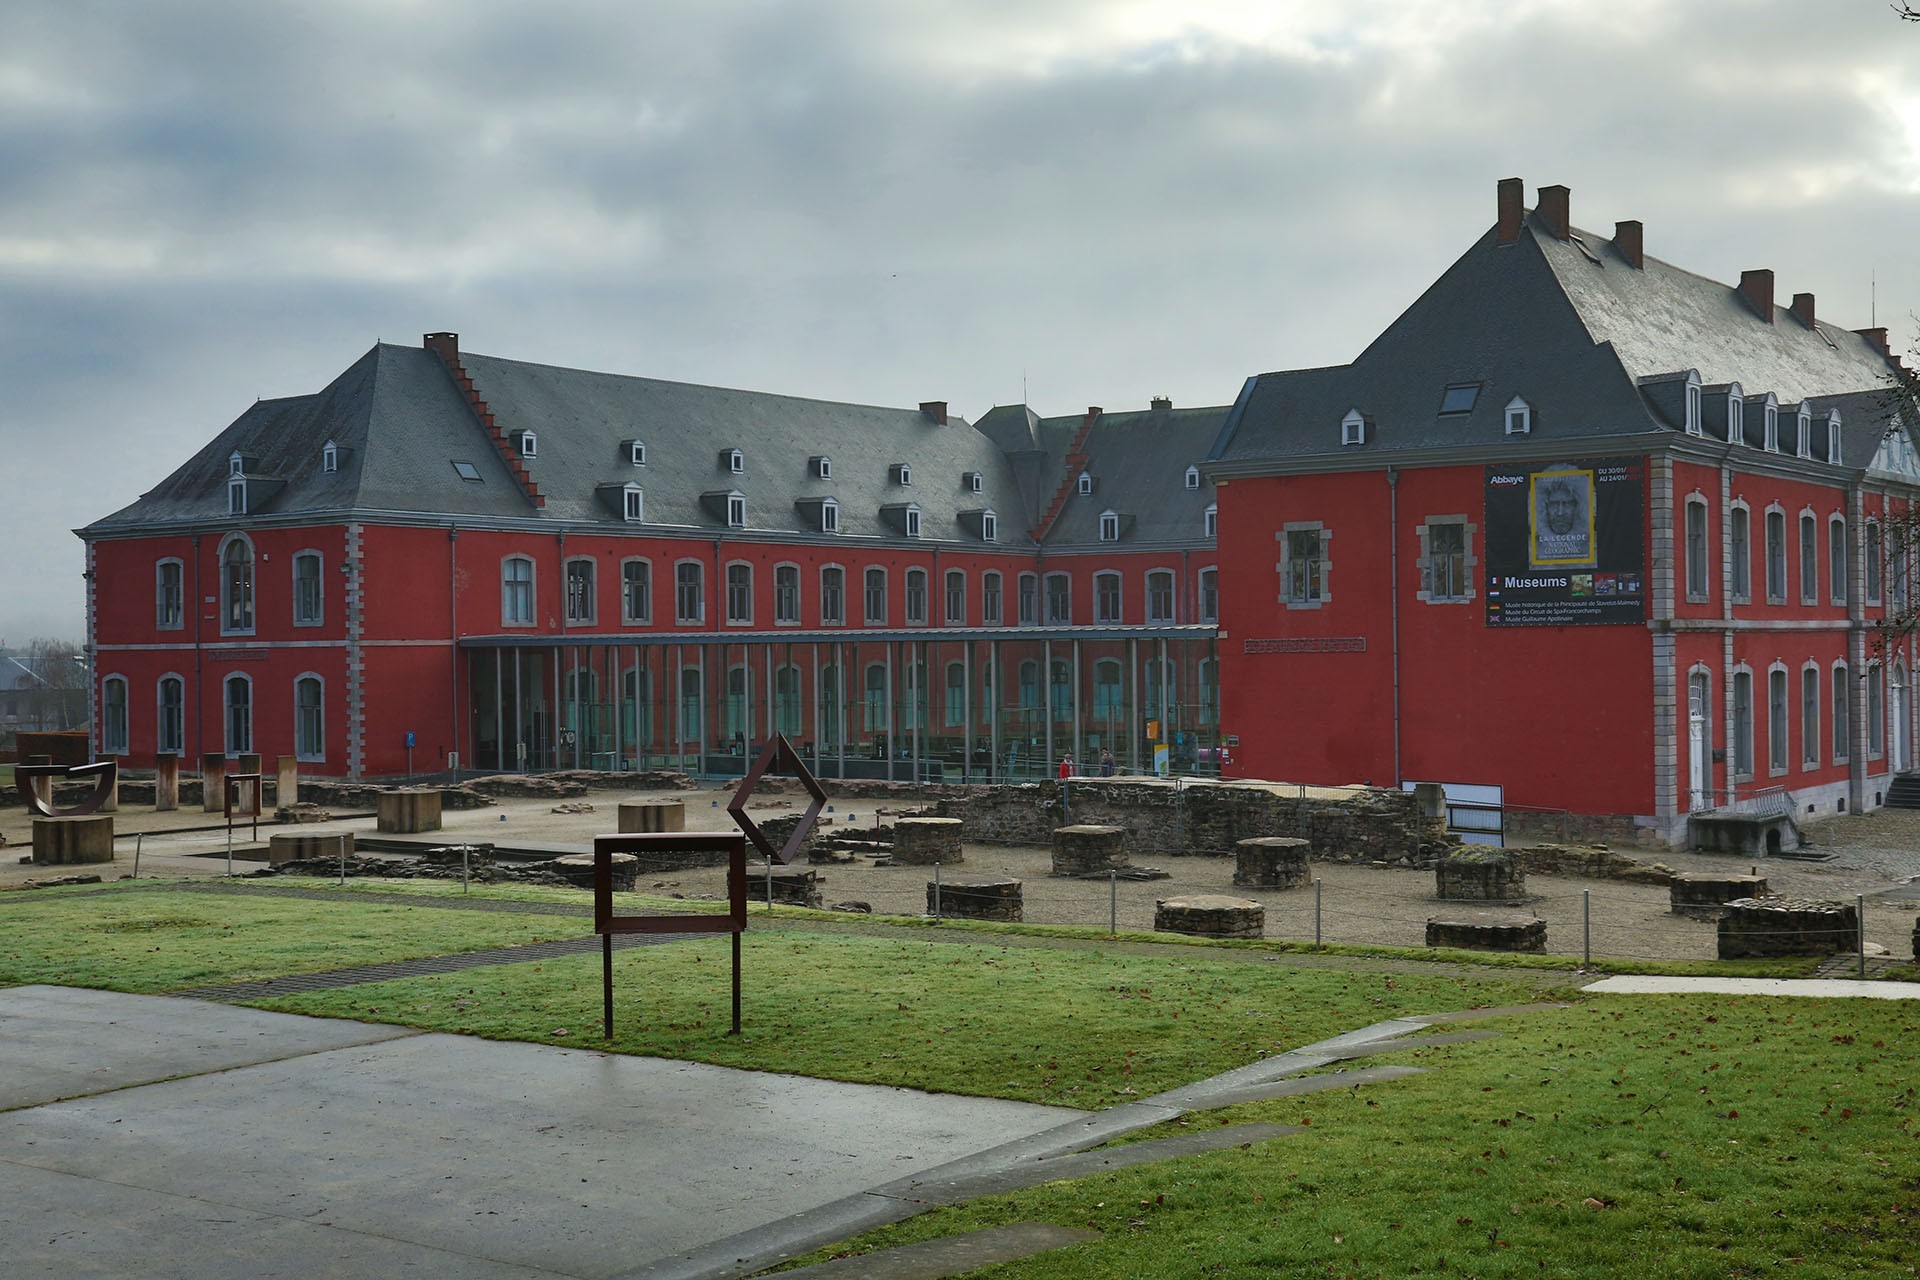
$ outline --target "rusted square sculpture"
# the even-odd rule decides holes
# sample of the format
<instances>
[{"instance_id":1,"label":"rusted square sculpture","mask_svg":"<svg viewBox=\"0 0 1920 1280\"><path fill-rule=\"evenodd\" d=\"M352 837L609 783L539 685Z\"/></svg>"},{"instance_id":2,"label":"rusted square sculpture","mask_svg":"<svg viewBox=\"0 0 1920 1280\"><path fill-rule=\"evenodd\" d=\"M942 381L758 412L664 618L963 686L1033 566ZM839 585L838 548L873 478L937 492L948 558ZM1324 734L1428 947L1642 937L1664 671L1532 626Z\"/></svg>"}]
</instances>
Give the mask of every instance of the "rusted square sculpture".
<instances>
[{"instance_id":1,"label":"rusted square sculpture","mask_svg":"<svg viewBox=\"0 0 1920 1280\"><path fill-rule=\"evenodd\" d=\"M769 863L777 859L783 865L792 861L814 828L827 800L823 789L784 735L776 734L768 742L736 790L728 806L728 813ZM783 848L776 852L771 842L745 812L746 806L764 775L777 765L780 773L790 773L798 778L812 801Z\"/></svg>"},{"instance_id":2,"label":"rusted square sculpture","mask_svg":"<svg viewBox=\"0 0 1920 1280\"><path fill-rule=\"evenodd\" d=\"M612 942L615 933L729 933L732 937L732 1034L740 1031L741 953L740 936L747 924L746 840L742 835L725 833L675 832L607 834L594 837L594 931L602 937L604 1033L609 1040L613 1034ZM617 853L643 854L651 858L678 853L716 853L727 855L728 912L724 915L615 915L613 900L613 855Z\"/></svg>"}]
</instances>

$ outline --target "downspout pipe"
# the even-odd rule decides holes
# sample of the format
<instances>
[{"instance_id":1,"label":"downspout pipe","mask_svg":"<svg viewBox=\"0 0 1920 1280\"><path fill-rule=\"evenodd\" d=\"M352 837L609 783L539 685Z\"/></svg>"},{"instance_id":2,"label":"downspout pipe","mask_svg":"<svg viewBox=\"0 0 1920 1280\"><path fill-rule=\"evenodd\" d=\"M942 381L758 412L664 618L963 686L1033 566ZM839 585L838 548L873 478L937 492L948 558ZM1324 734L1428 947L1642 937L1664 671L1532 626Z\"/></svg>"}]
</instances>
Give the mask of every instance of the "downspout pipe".
<instances>
[{"instance_id":1,"label":"downspout pipe","mask_svg":"<svg viewBox=\"0 0 1920 1280\"><path fill-rule=\"evenodd\" d=\"M1390 465L1385 471L1389 488L1390 588L1392 710L1393 785L1397 788L1402 784L1401 682L1401 650L1399 616L1399 545L1397 511L1398 471Z\"/></svg>"}]
</instances>

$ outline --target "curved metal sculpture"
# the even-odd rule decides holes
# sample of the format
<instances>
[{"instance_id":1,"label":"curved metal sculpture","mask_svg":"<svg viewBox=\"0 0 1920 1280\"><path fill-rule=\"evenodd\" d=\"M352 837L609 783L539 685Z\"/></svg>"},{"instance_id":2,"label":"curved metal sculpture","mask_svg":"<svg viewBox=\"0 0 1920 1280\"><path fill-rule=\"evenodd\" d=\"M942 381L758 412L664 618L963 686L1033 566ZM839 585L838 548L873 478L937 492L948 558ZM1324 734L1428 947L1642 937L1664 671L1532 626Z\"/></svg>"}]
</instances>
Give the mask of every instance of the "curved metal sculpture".
<instances>
[{"instance_id":1,"label":"curved metal sculpture","mask_svg":"<svg viewBox=\"0 0 1920 1280\"><path fill-rule=\"evenodd\" d=\"M15 766L15 785L31 815L41 817L87 816L98 812L113 794L117 781L118 761L110 758L85 765L26 764ZM65 778L79 778L88 776L95 777L94 792L75 807L57 808L52 803L53 792L52 781ZM34 783L42 778L49 780L46 799L42 799Z\"/></svg>"}]
</instances>

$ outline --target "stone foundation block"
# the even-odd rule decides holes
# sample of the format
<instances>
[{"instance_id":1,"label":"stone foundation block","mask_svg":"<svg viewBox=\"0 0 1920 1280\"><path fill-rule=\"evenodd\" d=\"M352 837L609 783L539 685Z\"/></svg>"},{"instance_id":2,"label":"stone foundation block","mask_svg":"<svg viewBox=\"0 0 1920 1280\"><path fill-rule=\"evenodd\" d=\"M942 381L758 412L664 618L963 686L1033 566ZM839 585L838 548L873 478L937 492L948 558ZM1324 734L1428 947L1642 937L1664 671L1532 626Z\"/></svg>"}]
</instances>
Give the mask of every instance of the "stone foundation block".
<instances>
[{"instance_id":1,"label":"stone foundation block","mask_svg":"<svg viewBox=\"0 0 1920 1280\"><path fill-rule=\"evenodd\" d=\"M1080 875L1128 866L1127 833L1123 827L1091 824L1079 824L1055 828L1052 833L1051 871L1055 875Z\"/></svg>"},{"instance_id":2,"label":"stone foundation block","mask_svg":"<svg viewBox=\"0 0 1920 1280\"><path fill-rule=\"evenodd\" d=\"M1822 956L1854 951L1858 945L1859 915L1854 904L1775 898L1738 899L1722 905L1718 926L1718 955L1720 959L1789 956Z\"/></svg>"},{"instance_id":3,"label":"stone foundation block","mask_svg":"<svg viewBox=\"0 0 1920 1280\"><path fill-rule=\"evenodd\" d=\"M772 902L820 909L824 905L817 872L808 867L774 866L770 882L766 863L747 867L747 892L750 901L765 902L769 900L769 884Z\"/></svg>"},{"instance_id":4,"label":"stone foundation block","mask_svg":"<svg viewBox=\"0 0 1920 1280\"><path fill-rule=\"evenodd\" d=\"M962 823L959 818L898 818L893 825L892 859L895 864L908 865L957 864L963 861L961 842Z\"/></svg>"},{"instance_id":5,"label":"stone foundation block","mask_svg":"<svg viewBox=\"0 0 1920 1280\"><path fill-rule=\"evenodd\" d=\"M438 789L405 789L379 793L377 800L377 830L384 833L410 834L442 830L442 796Z\"/></svg>"},{"instance_id":6,"label":"stone foundation block","mask_svg":"<svg viewBox=\"0 0 1920 1280\"><path fill-rule=\"evenodd\" d=\"M1015 878L967 878L926 883L927 913L948 917L1020 923L1023 918L1023 882Z\"/></svg>"},{"instance_id":7,"label":"stone foundation block","mask_svg":"<svg viewBox=\"0 0 1920 1280\"><path fill-rule=\"evenodd\" d=\"M595 854L569 854L536 865L539 869L550 871L561 876L580 888L592 890L594 886ZM636 886L640 860L633 853L611 853L611 878L613 890L617 892L632 891Z\"/></svg>"},{"instance_id":8,"label":"stone foundation block","mask_svg":"<svg viewBox=\"0 0 1920 1280\"><path fill-rule=\"evenodd\" d=\"M1201 895L1156 901L1154 931L1214 938L1261 938L1264 933L1264 906L1258 902L1224 895Z\"/></svg>"},{"instance_id":9,"label":"stone foundation block","mask_svg":"<svg viewBox=\"0 0 1920 1280\"><path fill-rule=\"evenodd\" d=\"M1546 951L1546 929L1544 921L1531 915L1484 912L1466 912L1451 915L1431 917L1426 922L1426 946L1539 953Z\"/></svg>"},{"instance_id":10,"label":"stone foundation block","mask_svg":"<svg viewBox=\"0 0 1920 1280\"><path fill-rule=\"evenodd\" d=\"M1307 885L1310 880L1308 861L1309 843L1306 839L1287 837L1257 837L1238 841L1236 847L1236 867L1232 882L1236 887L1272 890L1284 890Z\"/></svg>"},{"instance_id":11,"label":"stone foundation block","mask_svg":"<svg viewBox=\"0 0 1920 1280\"><path fill-rule=\"evenodd\" d=\"M1473 848L1453 852L1436 864L1436 895L1443 900L1508 902L1524 899L1527 895L1525 873L1518 858L1508 850Z\"/></svg>"},{"instance_id":12,"label":"stone foundation block","mask_svg":"<svg viewBox=\"0 0 1920 1280\"><path fill-rule=\"evenodd\" d=\"M617 829L619 833L664 833L685 831L685 807L681 800L618 802Z\"/></svg>"},{"instance_id":13,"label":"stone foundation block","mask_svg":"<svg viewBox=\"0 0 1920 1280\"><path fill-rule=\"evenodd\" d=\"M113 860L114 820L110 815L51 817L32 818L32 862L37 865L72 865L106 863Z\"/></svg>"},{"instance_id":14,"label":"stone foundation block","mask_svg":"<svg viewBox=\"0 0 1920 1280\"><path fill-rule=\"evenodd\" d=\"M275 834L270 836L267 861L270 866L278 866L284 863L297 860L333 858L337 861L343 854L349 858L355 855L354 838L351 832L329 834L310 833L300 834Z\"/></svg>"},{"instance_id":15,"label":"stone foundation block","mask_svg":"<svg viewBox=\"0 0 1920 1280\"><path fill-rule=\"evenodd\" d=\"M1670 912L1716 920L1724 904L1744 898L1763 898L1769 896L1768 879L1763 875L1738 873L1676 873L1670 882Z\"/></svg>"}]
</instances>

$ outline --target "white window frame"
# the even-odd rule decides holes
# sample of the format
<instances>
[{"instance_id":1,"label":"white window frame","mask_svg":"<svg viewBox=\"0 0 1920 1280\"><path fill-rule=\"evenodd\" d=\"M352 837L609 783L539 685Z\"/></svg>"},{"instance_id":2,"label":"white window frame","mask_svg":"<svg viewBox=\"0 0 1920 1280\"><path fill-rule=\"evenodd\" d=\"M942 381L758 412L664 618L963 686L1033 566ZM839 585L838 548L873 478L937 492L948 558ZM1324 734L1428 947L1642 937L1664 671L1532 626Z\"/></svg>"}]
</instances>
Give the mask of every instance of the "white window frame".
<instances>
[{"instance_id":1,"label":"white window frame","mask_svg":"<svg viewBox=\"0 0 1920 1280\"><path fill-rule=\"evenodd\" d=\"M779 626L801 626L803 605L799 566L796 562L777 562L774 567L774 625Z\"/></svg>"},{"instance_id":2,"label":"white window frame","mask_svg":"<svg viewBox=\"0 0 1920 1280\"><path fill-rule=\"evenodd\" d=\"M1799 407L1796 417L1796 456L1803 459L1811 459L1813 455L1811 446L1812 418L1810 408L1804 404Z\"/></svg>"},{"instance_id":3,"label":"white window frame","mask_svg":"<svg viewBox=\"0 0 1920 1280\"><path fill-rule=\"evenodd\" d=\"M910 487L912 483L912 471L910 463L895 463L892 469L894 482L901 487Z\"/></svg>"},{"instance_id":4,"label":"white window frame","mask_svg":"<svg viewBox=\"0 0 1920 1280\"><path fill-rule=\"evenodd\" d=\"M318 627L324 625L325 559L319 549L307 548L296 552L291 558L291 588L293 613L292 622L295 627ZM301 567L304 562L311 562L314 568L311 612L303 612Z\"/></svg>"},{"instance_id":5,"label":"white window frame","mask_svg":"<svg viewBox=\"0 0 1920 1280\"><path fill-rule=\"evenodd\" d=\"M1218 537L1218 513L1217 504L1210 504L1203 510L1203 536L1211 539Z\"/></svg>"},{"instance_id":6,"label":"white window frame","mask_svg":"<svg viewBox=\"0 0 1920 1280\"><path fill-rule=\"evenodd\" d=\"M1728 443L1744 443L1744 398L1738 383L1734 383L1727 392L1727 426L1725 438Z\"/></svg>"},{"instance_id":7,"label":"white window frame","mask_svg":"<svg viewBox=\"0 0 1920 1280\"><path fill-rule=\"evenodd\" d=\"M910 566L904 571L903 588L903 619L905 624L911 626L926 626L930 618L930 591L928 570L920 566Z\"/></svg>"},{"instance_id":8,"label":"white window frame","mask_svg":"<svg viewBox=\"0 0 1920 1280\"><path fill-rule=\"evenodd\" d=\"M999 570L988 570L982 573L981 588L982 626L995 626L1004 625L1004 574Z\"/></svg>"},{"instance_id":9,"label":"white window frame","mask_svg":"<svg viewBox=\"0 0 1920 1280\"><path fill-rule=\"evenodd\" d=\"M254 635L257 624L257 591L259 559L251 539L242 533L235 532L222 539L216 552L219 569L219 590L217 594L220 609L219 630L222 635ZM230 549L236 546L245 547L244 601L234 599L235 583L228 567Z\"/></svg>"},{"instance_id":10,"label":"white window frame","mask_svg":"<svg viewBox=\"0 0 1920 1280\"><path fill-rule=\"evenodd\" d=\"M733 528L745 528L747 523L746 501L744 495L737 493L728 493L726 501L727 525Z\"/></svg>"},{"instance_id":11,"label":"white window frame","mask_svg":"<svg viewBox=\"0 0 1920 1280\"><path fill-rule=\"evenodd\" d=\"M1780 453L1778 430L1779 415L1776 404L1770 399L1763 404L1763 447L1766 452Z\"/></svg>"},{"instance_id":12,"label":"white window frame","mask_svg":"<svg viewBox=\"0 0 1920 1280\"><path fill-rule=\"evenodd\" d=\"M221 705L224 755L231 756L252 753L254 718L254 681L251 675L237 671L228 673L221 678L222 701ZM246 699L244 723L239 725L240 732L236 735L235 708L232 698L232 691L236 683L244 688Z\"/></svg>"},{"instance_id":13,"label":"white window frame","mask_svg":"<svg viewBox=\"0 0 1920 1280\"><path fill-rule=\"evenodd\" d=\"M1145 621L1149 624L1170 624L1175 622L1177 614L1177 574L1172 568L1152 568L1147 571L1144 578Z\"/></svg>"},{"instance_id":14,"label":"white window frame","mask_svg":"<svg viewBox=\"0 0 1920 1280\"><path fill-rule=\"evenodd\" d=\"M1065 571L1054 571L1042 575L1040 607L1046 626L1072 625L1072 575ZM1056 594L1055 584L1061 584L1061 590ZM1056 609L1055 604L1061 604L1061 608Z\"/></svg>"},{"instance_id":15,"label":"white window frame","mask_svg":"<svg viewBox=\"0 0 1920 1280\"><path fill-rule=\"evenodd\" d=\"M522 459L530 459L537 458L538 454L537 434L533 429L522 428L515 435L517 452Z\"/></svg>"},{"instance_id":16,"label":"white window frame","mask_svg":"<svg viewBox=\"0 0 1920 1280\"><path fill-rule=\"evenodd\" d=\"M593 625L597 619L597 562L592 555L574 555L566 558L563 567L562 627ZM576 577L584 581L584 591L576 591ZM585 574L575 575L576 566L584 566Z\"/></svg>"},{"instance_id":17,"label":"white window frame","mask_svg":"<svg viewBox=\"0 0 1920 1280\"><path fill-rule=\"evenodd\" d=\"M1323 523L1315 521L1295 521L1285 523L1275 536L1280 546L1281 558L1276 567L1280 576L1280 602L1288 609L1318 609L1331 602L1331 571L1330 544L1331 532ZM1301 570L1295 564L1294 537L1295 533L1316 535L1317 554L1312 558L1313 569Z\"/></svg>"},{"instance_id":18,"label":"white window frame","mask_svg":"<svg viewBox=\"0 0 1920 1280\"><path fill-rule=\"evenodd\" d=\"M1465 514L1432 515L1418 526L1420 585L1415 597L1430 604L1452 604L1467 603L1476 599L1475 576L1478 561L1474 551L1476 526ZM1452 579L1451 565L1441 559L1434 547L1434 532L1438 528L1459 529L1461 542L1458 581L1442 582L1442 577Z\"/></svg>"},{"instance_id":19,"label":"white window frame","mask_svg":"<svg viewBox=\"0 0 1920 1280\"><path fill-rule=\"evenodd\" d=\"M316 672L306 671L295 677L292 685L294 754L299 762L324 763L326 756L326 691L324 678ZM319 702L315 709L317 714L316 738L313 743L303 742L302 708L300 698L301 685L312 680L319 688Z\"/></svg>"},{"instance_id":20,"label":"white window frame","mask_svg":"<svg viewBox=\"0 0 1920 1280\"><path fill-rule=\"evenodd\" d=\"M1516 395L1505 407L1503 414L1504 434L1510 436L1530 434L1532 423L1532 408L1528 401Z\"/></svg>"},{"instance_id":21,"label":"white window frame","mask_svg":"<svg viewBox=\"0 0 1920 1280\"><path fill-rule=\"evenodd\" d=\"M819 577L820 595L819 606L821 627L844 626L846 621L846 571L844 565L835 563L821 565ZM838 574L837 587L830 591L828 585L829 573Z\"/></svg>"},{"instance_id":22,"label":"white window frame","mask_svg":"<svg viewBox=\"0 0 1920 1280\"><path fill-rule=\"evenodd\" d=\"M644 442L638 439L628 440L629 464L634 467L643 467L647 466L646 447Z\"/></svg>"},{"instance_id":23,"label":"white window frame","mask_svg":"<svg viewBox=\"0 0 1920 1280\"><path fill-rule=\"evenodd\" d=\"M1702 384L1690 377L1685 385L1684 429L1687 434L1701 436L1705 435L1703 413Z\"/></svg>"},{"instance_id":24,"label":"white window frame","mask_svg":"<svg viewBox=\"0 0 1920 1280\"><path fill-rule=\"evenodd\" d=\"M728 449L725 456L727 472L736 475L744 474L744 452L738 447Z\"/></svg>"},{"instance_id":25,"label":"white window frame","mask_svg":"<svg viewBox=\"0 0 1920 1280\"><path fill-rule=\"evenodd\" d=\"M1197 465L1190 465L1184 474L1184 489L1191 490L1199 490L1201 475Z\"/></svg>"},{"instance_id":26,"label":"white window frame","mask_svg":"<svg viewBox=\"0 0 1920 1280\"><path fill-rule=\"evenodd\" d=\"M1342 446L1357 446L1366 444L1366 421L1364 415L1355 409L1349 411L1342 419L1340 425L1340 439Z\"/></svg>"},{"instance_id":27,"label":"white window frame","mask_svg":"<svg viewBox=\"0 0 1920 1280\"><path fill-rule=\"evenodd\" d=\"M675 561L673 582L675 624L685 626L703 625L705 608L704 573L705 562L696 558L684 557ZM693 569L691 576L682 571L689 568Z\"/></svg>"},{"instance_id":28,"label":"white window frame","mask_svg":"<svg viewBox=\"0 0 1920 1280\"><path fill-rule=\"evenodd\" d=\"M652 622L653 583L651 558L642 556L630 556L620 560L620 596L621 620L623 625L646 625ZM633 596L629 567L638 565L642 571L642 610L636 611L632 608Z\"/></svg>"},{"instance_id":29,"label":"white window frame","mask_svg":"<svg viewBox=\"0 0 1920 1280\"><path fill-rule=\"evenodd\" d=\"M184 560L179 557L163 557L155 562L155 625L157 630L183 630L185 623L185 583ZM166 570L171 565L173 572L171 602L169 598ZM170 622L168 606L172 605Z\"/></svg>"},{"instance_id":30,"label":"white window frame","mask_svg":"<svg viewBox=\"0 0 1920 1280\"><path fill-rule=\"evenodd\" d=\"M984 489L984 478L983 473L976 471L967 472L967 480L968 490L973 493L982 493Z\"/></svg>"},{"instance_id":31,"label":"white window frame","mask_svg":"<svg viewBox=\"0 0 1920 1280\"><path fill-rule=\"evenodd\" d=\"M1827 422L1827 463L1838 465L1842 464L1841 416L1837 410L1829 411Z\"/></svg>"},{"instance_id":32,"label":"white window frame","mask_svg":"<svg viewBox=\"0 0 1920 1280\"><path fill-rule=\"evenodd\" d=\"M156 679L154 689L156 718L155 725L155 755L183 755L186 738L186 679L176 672L164 672ZM170 727L164 686L170 681L176 683L180 691L179 701L174 710L178 718Z\"/></svg>"},{"instance_id":33,"label":"white window frame","mask_svg":"<svg viewBox=\"0 0 1920 1280\"><path fill-rule=\"evenodd\" d=\"M623 519L629 523L644 523L644 490L638 484L628 483L623 488Z\"/></svg>"},{"instance_id":34,"label":"white window frame","mask_svg":"<svg viewBox=\"0 0 1920 1280\"><path fill-rule=\"evenodd\" d=\"M904 510L905 537L918 539L921 535L921 512L917 505L911 504Z\"/></svg>"},{"instance_id":35,"label":"white window frame","mask_svg":"<svg viewBox=\"0 0 1920 1280\"><path fill-rule=\"evenodd\" d=\"M1736 500L1730 505L1728 525L1729 569L1729 597L1733 604L1748 604L1752 601L1751 566L1752 549L1751 526L1751 508L1745 500Z\"/></svg>"},{"instance_id":36,"label":"white window frame","mask_svg":"<svg viewBox=\"0 0 1920 1280\"><path fill-rule=\"evenodd\" d=\"M323 445L322 454L322 473L336 473L338 469L338 448L334 441L328 441Z\"/></svg>"},{"instance_id":37,"label":"white window frame","mask_svg":"<svg viewBox=\"0 0 1920 1280\"><path fill-rule=\"evenodd\" d=\"M832 479L832 464L830 456L826 455L815 456L813 463L813 474L815 478L824 479Z\"/></svg>"},{"instance_id":38,"label":"white window frame","mask_svg":"<svg viewBox=\"0 0 1920 1280\"><path fill-rule=\"evenodd\" d=\"M1094 491L1095 487L1094 476L1082 470L1076 478L1076 492L1081 496L1090 496Z\"/></svg>"},{"instance_id":39,"label":"white window frame","mask_svg":"<svg viewBox=\"0 0 1920 1280\"><path fill-rule=\"evenodd\" d=\"M997 542L997 515L992 509L981 513L981 541L986 542Z\"/></svg>"},{"instance_id":40,"label":"white window frame","mask_svg":"<svg viewBox=\"0 0 1920 1280\"><path fill-rule=\"evenodd\" d=\"M840 529L839 514L840 508L836 500L831 498L822 499L820 510L820 525L822 533L838 533Z\"/></svg>"},{"instance_id":41,"label":"white window frame","mask_svg":"<svg viewBox=\"0 0 1920 1280\"><path fill-rule=\"evenodd\" d=\"M103 677L101 681L101 718L100 749L103 756L124 756L130 754L130 710L129 683L126 675L116 672ZM117 724L113 701L109 690L118 687Z\"/></svg>"},{"instance_id":42,"label":"white window frame","mask_svg":"<svg viewBox=\"0 0 1920 1280\"><path fill-rule=\"evenodd\" d=\"M1094 620L1097 625L1120 625L1124 617L1124 581L1120 572L1112 570L1096 571L1093 578Z\"/></svg>"},{"instance_id":43,"label":"white window frame","mask_svg":"<svg viewBox=\"0 0 1920 1280\"><path fill-rule=\"evenodd\" d=\"M537 625L538 616L537 597L537 563L532 556L516 553L502 557L500 571L501 593L501 623L503 627L532 627ZM527 565L527 573L524 580L508 578L508 566L515 563ZM524 596L524 616L518 616L509 595L510 586L515 597Z\"/></svg>"},{"instance_id":44,"label":"white window frame","mask_svg":"<svg viewBox=\"0 0 1920 1280\"><path fill-rule=\"evenodd\" d=\"M754 617L754 567L751 561L735 559L726 563L723 574L724 610L724 623L728 626L752 626Z\"/></svg>"},{"instance_id":45,"label":"white window frame","mask_svg":"<svg viewBox=\"0 0 1920 1280\"><path fill-rule=\"evenodd\" d=\"M1110 542L1118 541L1120 530L1120 517L1116 511L1110 509L1101 513L1099 517L1099 541Z\"/></svg>"},{"instance_id":46,"label":"white window frame","mask_svg":"<svg viewBox=\"0 0 1920 1280\"><path fill-rule=\"evenodd\" d=\"M227 515L242 516L248 514L246 479L237 475L230 478L227 483Z\"/></svg>"}]
</instances>

